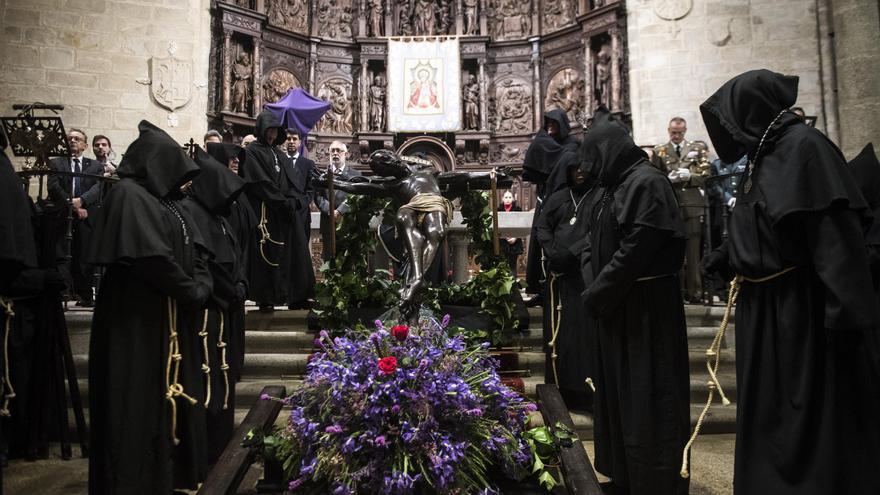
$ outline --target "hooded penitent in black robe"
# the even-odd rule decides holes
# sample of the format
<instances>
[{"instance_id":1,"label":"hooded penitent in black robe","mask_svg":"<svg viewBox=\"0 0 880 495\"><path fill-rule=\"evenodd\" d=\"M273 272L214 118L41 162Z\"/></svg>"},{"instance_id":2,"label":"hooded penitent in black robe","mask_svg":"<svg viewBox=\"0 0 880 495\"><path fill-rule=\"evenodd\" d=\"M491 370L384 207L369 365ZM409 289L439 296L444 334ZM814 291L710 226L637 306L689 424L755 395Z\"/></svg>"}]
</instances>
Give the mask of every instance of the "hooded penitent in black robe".
<instances>
[{"instance_id":1,"label":"hooded penitent in black robe","mask_svg":"<svg viewBox=\"0 0 880 495\"><path fill-rule=\"evenodd\" d=\"M255 126L255 135L259 138L247 147L245 164L240 165L243 177L247 184L246 192L252 208L270 236L264 240L260 227L252 232L252 246L248 261L249 297L262 306L287 305L290 283L301 283L302 278L290 278L292 266L302 266L299 262L292 264L292 260L311 260L308 252L302 252L302 246L308 246L300 240L304 234L300 218L296 213L296 201L288 196L289 186L282 160L283 156L276 146L284 142L286 135L279 119L270 112L264 111L258 116ZM267 140L267 133L270 128L277 128L277 137L271 144Z\"/></svg>"},{"instance_id":2,"label":"hooded penitent in black robe","mask_svg":"<svg viewBox=\"0 0 880 495\"><path fill-rule=\"evenodd\" d=\"M185 396L174 393L183 378L175 374L173 355L181 354L184 361L192 358L185 346L185 337L194 330L188 322L201 320L201 311L190 309L200 307L211 293L210 277L202 281L195 244L198 234L196 225L173 200L180 195L180 187L198 173L198 168L168 135L148 122L142 121L139 126L140 135L129 147L117 171L121 179L107 195L102 212L96 220L94 242L90 245L88 261L106 267L92 323L89 366L89 400L91 449L89 468L89 490L91 494L163 494L171 492L175 470L190 466L195 460L181 459L179 451L172 454L173 436L187 433L175 420L174 409L203 407L189 403ZM183 389L182 394L197 395L199 391Z\"/></svg>"},{"instance_id":3,"label":"hooded penitent in black robe","mask_svg":"<svg viewBox=\"0 0 880 495\"><path fill-rule=\"evenodd\" d=\"M579 143L576 138L570 135L571 127L566 113L559 108L544 113L544 126L536 135L526 152L526 156L523 166L523 179L536 184L537 200L533 223L538 219L543 201L558 189L566 186L565 167L556 167L567 152L575 152ZM540 246L532 229L527 253L526 284L530 293L540 293L544 276ZM556 121L559 129L558 136L551 136L546 130L548 120ZM568 160L575 156L569 154Z\"/></svg>"},{"instance_id":4,"label":"hooded penitent in black robe","mask_svg":"<svg viewBox=\"0 0 880 495\"><path fill-rule=\"evenodd\" d=\"M244 181L201 149L196 149L195 161L202 171L189 189L189 196L180 203L199 225L207 247L214 254L208 264L213 279L213 291L208 307L208 322L203 340L203 359L210 375L210 399L207 404L207 458L209 466L216 462L232 435L236 379L240 373L240 365L236 357L244 353L244 332L230 325L232 312L244 299L243 262L233 230L224 216L230 213L230 206L244 189ZM208 352L205 360L204 347Z\"/></svg>"},{"instance_id":5,"label":"hooded penitent in black robe","mask_svg":"<svg viewBox=\"0 0 880 495\"><path fill-rule=\"evenodd\" d=\"M753 164L751 176L741 181L736 204L729 219L729 241L706 262L707 268L754 278L774 277L762 282L742 281L736 310L737 430L733 492L743 495L867 494L880 492L880 412L876 409L880 380L860 354L868 350L866 333L876 331L876 305L862 231L871 213L839 151L826 137L786 110L796 102L798 78L757 69L731 79L700 106L704 121L719 157L728 163L747 153Z\"/></svg>"},{"instance_id":6,"label":"hooded penitent in black robe","mask_svg":"<svg viewBox=\"0 0 880 495\"><path fill-rule=\"evenodd\" d=\"M245 184L242 194L236 197L231 204L227 218L237 243L237 256L243 274L245 297L241 297L239 302L231 304L228 324L230 334L235 339L244 342L245 328L245 301L248 290L249 280L248 266L252 250L259 247L253 246L254 234L258 221L246 194L249 185ZM239 160L238 174L241 178L246 157L245 149L239 146L227 143L207 143L207 153L222 164L227 164L232 156L237 156ZM240 381L244 360L245 351L243 343L239 348L228 350L230 362L235 361L235 365L231 367L230 371L234 372L235 381Z\"/></svg>"},{"instance_id":7,"label":"hooded penitent in black robe","mask_svg":"<svg viewBox=\"0 0 880 495\"><path fill-rule=\"evenodd\" d=\"M678 278L683 261L685 244L684 227L672 186L663 173L650 165L644 152L635 145L624 126L612 118L603 106L594 115L594 124L585 136L580 155L591 176L601 187L591 213L591 266L594 279L583 294L587 309L597 318L597 337L595 373L594 428L597 471L609 476L615 485L628 489L631 495L687 494L688 481L679 476L682 451L689 437L689 367L685 319Z\"/></svg>"},{"instance_id":8,"label":"hooded penitent in black robe","mask_svg":"<svg viewBox=\"0 0 880 495\"><path fill-rule=\"evenodd\" d=\"M548 275L543 323L546 360L545 380L549 383L556 383L569 407L581 409L592 403L586 379L593 376L593 355L595 348L595 322L584 309L581 294L586 288L581 274L580 251L588 249L590 203L595 194L588 183L573 187L570 180L569 185L550 195L544 203L535 227L536 236L544 251ZM571 160L565 167L570 170L578 167L578 162ZM555 364L552 356L555 351L556 357Z\"/></svg>"}]
</instances>

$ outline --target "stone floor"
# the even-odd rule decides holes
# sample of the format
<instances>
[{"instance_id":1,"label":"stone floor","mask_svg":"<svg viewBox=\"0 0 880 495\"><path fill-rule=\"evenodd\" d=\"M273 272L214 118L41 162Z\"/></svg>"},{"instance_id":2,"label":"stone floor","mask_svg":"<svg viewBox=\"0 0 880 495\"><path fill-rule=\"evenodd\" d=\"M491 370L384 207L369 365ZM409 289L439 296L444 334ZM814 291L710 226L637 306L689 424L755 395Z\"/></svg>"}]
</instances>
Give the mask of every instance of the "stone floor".
<instances>
[{"instance_id":1,"label":"stone floor","mask_svg":"<svg viewBox=\"0 0 880 495\"><path fill-rule=\"evenodd\" d=\"M5 493L9 495L22 495L55 494L78 495L87 493L87 460L76 458L70 461L61 461L60 454L56 449L49 460L36 462L14 461L3 472ZM690 495L723 495L732 493L734 435L706 435L700 437L694 448ZM593 457L593 443L589 441L583 442L591 458ZM254 471L248 478L251 484L256 480L258 473ZM242 493L254 493L244 486ZM600 481L606 480L600 476Z\"/></svg>"}]
</instances>

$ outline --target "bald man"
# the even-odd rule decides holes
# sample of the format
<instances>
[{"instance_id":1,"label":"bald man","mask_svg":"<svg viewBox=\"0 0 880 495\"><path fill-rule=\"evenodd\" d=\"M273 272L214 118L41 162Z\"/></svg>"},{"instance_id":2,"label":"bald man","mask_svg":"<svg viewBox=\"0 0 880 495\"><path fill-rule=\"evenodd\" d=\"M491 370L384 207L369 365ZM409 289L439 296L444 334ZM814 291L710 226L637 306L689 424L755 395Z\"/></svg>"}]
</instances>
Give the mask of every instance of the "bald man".
<instances>
[{"instance_id":1,"label":"bald man","mask_svg":"<svg viewBox=\"0 0 880 495\"><path fill-rule=\"evenodd\" d=\"M341 179L348 179L355 176L359 176L362 174L346 164L348 149L346 144L340 141L334 141L329 144L330 162L327 169ZM330 261L330 206L326 189L315 193L315 203L321 213L320 220L320 230L322 238L324 261ZM347 193L339 190L334 190L334 209L332 213L338 221L340 215L348 210L346 203Z\"/></svg>"}]
</instances>

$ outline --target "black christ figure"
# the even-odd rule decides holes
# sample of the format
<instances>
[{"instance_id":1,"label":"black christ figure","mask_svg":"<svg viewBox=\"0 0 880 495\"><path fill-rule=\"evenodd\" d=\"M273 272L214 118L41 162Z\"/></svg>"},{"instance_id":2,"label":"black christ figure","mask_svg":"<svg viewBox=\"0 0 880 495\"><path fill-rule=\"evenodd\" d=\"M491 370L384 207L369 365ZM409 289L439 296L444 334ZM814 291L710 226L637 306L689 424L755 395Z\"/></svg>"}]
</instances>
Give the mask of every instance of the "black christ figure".
<instances>
[{"instance_id":1,"label":"black christ figure","mask_svg":"<svg viewBox=\"0 0 880 495\"><path fill-rule=\"evenodd\" d=\"M333 178L334 188L353 194L390 197L400 205L395 219L397 227L403 235L405 249L410 262L404 274L405 282L400 295L400 312L408 321L417 316L426 284L424 277L447 233L447 229L452 218L453 208L448 197L455 197L468 190L490 189L493 172L438 172L430 161L412 156L398 156L392 151L382 149L370 154L370 167L375 175L371 177ZM508 187L512 182L509 168L494 170L498 187ZM315 178L316 188L327 187L327 176L323 175Z\"/></svg>"}]
</instances>

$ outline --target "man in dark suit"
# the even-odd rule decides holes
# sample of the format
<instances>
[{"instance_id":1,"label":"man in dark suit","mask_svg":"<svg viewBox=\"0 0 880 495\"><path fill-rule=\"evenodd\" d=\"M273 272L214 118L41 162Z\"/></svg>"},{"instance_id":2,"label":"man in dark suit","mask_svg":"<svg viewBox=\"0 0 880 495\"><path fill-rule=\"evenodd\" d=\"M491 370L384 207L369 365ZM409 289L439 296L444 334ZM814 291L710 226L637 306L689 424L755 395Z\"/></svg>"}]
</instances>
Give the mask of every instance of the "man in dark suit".
<instances>
[{"instance_id":1,"label":"man in dark suit","mask_svg":"<svg viewBox=\"0 0 880 495\"><path fill-rule=\"evenodd\" d=\"M288 247L290 263L289 267L288 304L289 309L306 309L310 307L309 299L314 296L314 273L310 251L310 208L313 198L313 189L310 178L315 163L301 155L301 138L297 130L288 127L280 158L284 179L287 183L287 187L283 189L293 217L293 228L298 231L291 234Z\"/></svg>"},{"instance_id":2,"label":"man in dark suit","mask_svg":"<svg viewBox=\"0 0 880 495\"><path fill-rule=\"evenodd\" d=\"M99 180L88 177L61 175L51 175L47 182L49 198L58 208L58 215L62 218L66 218L67 214L66 204L71 203L73 210L72 237L69 254L71 258L69 263L61 263L62 271L67 278L79 305L88 307L94 304L92 285L92 267L85 265L82 254L89 244L91 230L90 213L96 214L101 201L101 189ZM88 145L86 133L79 129L71 128L67 135L71 156L54 158L51 163L55 171L70 172L99 176L103 174L104 168L101 163L82 156ZM64 232L58 234L57 258L62 261L68 254ZM64 225L66 230L66 223L62 221L58 225Z\"/></svg>"},{"instance_id":3,"label":"man in dark suit","mask_svg":"<svg viewBox=\"0 0 880 495\"><path fill-rule=\"evenodd\" d=\"M287 136L285 143L285 151L286 155L291 161L293 165L291 177L292 181L291 184L302 207L299 211L304 224L306 239L310 237L311 218L310 211L310 206L314 198L314 189L310 179L312 172L315 168L315 162L302 155L304 144L299 133L296 129L290 128L286 130Z\"/></svg>"},{"instance_id":4,"label":"man in dark suit","mask_svg":"<svg viewBox=\"0 0 880 495\"><path fill-rule=\"evenodd\" d=\"M331 212L338 222L341 215L349 210L346 204L347 193L339 190L334 190L334 212L329 211L328 191L324 190L315 193L315 203L321 213L320 218L320 230L322 238L324 262L330 260L330 216ZM339 141L333 141L329 146L330 160L328 170L341 179L348 179L355 176L360 176L361 173L346 165L347 146Z\"/></svg>"}]
</instances>

